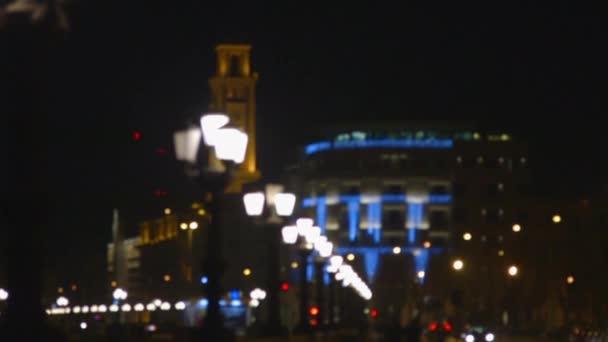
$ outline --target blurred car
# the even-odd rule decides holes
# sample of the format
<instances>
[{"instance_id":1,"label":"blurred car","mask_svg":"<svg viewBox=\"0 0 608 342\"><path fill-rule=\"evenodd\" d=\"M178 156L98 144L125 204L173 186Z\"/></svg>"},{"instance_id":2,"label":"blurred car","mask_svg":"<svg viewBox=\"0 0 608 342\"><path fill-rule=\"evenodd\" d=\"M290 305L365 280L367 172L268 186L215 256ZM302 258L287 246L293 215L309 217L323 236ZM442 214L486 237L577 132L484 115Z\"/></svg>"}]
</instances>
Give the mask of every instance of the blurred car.
<instances>
[{"instance_id":1,"label":"blurred car","mask_svg":"<svg viewBox=\"0 0 608 342\"><path fill-rule=\"evenodd\" d=\"M424 332L425 340L430 341L437 342L441 342L446 341L450 337L452 337L453 332L453 328L452 324L446 321L431 321L428 325Z\"/></svg>"},{"instance_id":2,"label":"blurred car","mask_svg":"<svg viewBox=\"0 0 608 342\"><path fill-rule=\"evenodd\" d=\"M461 335L462 340L466 342L491 342L495 341L496 337L494 333L489 328L481 326L472 326L463 332Z\"/></svg>"}]
</instances>

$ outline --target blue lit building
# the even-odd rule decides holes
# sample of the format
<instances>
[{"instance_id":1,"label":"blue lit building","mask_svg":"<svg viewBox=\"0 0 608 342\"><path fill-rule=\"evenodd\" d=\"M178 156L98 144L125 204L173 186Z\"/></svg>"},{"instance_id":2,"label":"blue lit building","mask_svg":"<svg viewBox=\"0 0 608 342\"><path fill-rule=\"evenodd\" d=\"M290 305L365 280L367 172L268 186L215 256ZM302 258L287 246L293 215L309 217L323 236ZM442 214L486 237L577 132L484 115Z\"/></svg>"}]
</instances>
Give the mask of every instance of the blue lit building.
<instances>
[{"instance_id":1,"label":"blue lit building","mask_svg":"<svg viewBox=\"0 0 608 342\"><path fill-rule=\"evenodd\" d=\"M444 259L462 247L462 234L468 232L479 239L500 239L496 233L503 226L517 219L516 201L525 192L528 182L526 145L513 140L512 136L503 132L480 132L468 125L429 122L375 126L329 128L317 141L312 141L303 147L301 160L292 170L292 177L301 199L301 214L313 218L343 255L353 254L355 258L352 262L380 294L389 288L399 288L397 292L407 292L412 284L426 284L437 289L444 281L442 272L430 270L434 263ZM376 296L376 301L391 301Z\"/></svg>"}]
</instances>

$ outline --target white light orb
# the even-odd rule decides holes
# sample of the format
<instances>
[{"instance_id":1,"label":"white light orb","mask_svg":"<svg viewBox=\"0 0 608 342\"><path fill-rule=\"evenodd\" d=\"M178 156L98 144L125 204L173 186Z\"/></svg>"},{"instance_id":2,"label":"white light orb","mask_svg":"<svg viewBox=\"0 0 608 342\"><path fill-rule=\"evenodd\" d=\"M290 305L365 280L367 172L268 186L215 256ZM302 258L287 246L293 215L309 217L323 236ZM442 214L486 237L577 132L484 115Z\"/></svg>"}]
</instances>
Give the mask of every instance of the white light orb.
<instances>
[{"instance_id":1,"label":"white light orb","mask_svg":"<svg viewBox=\"0 0 608 342\"><path fill-rule=\"evenodd\" d=\"M295 244L297 240L298 236L298 228L295 226L284 226L281 231L283 242L287 244Z\"/></svg>"},{"instance_id":2,"label":"white light orb","mask_svg":"<svg viewBox=\"0 0 608 342\"><path fill-rule=\"evenodd\" d=\"M178 310L185 310L186 306L186 304L182 301L178 301L180 302L175 303L175 309Z\"/></svg>"},{"instance_id":3,"label":"white light orb","mask_svg":"<svg viewBox=\"0 0 608 342\"><path fill-rule=\"evenodd\" d=\"M295 206L296 198L295 194L289 193L277 193L275 196L275 208L277 215L282 216L288 216L292 215Z\"/></svg>"},{"instance_id":4,"label":"white light orb","mask_svg":"<svg viewBox=\"0 0 608 342\"><path fill-rule=\"evenodd\" d=\"M229 122L229 118L226 114L207 114L201 117L200 121L202 133L205 145L210 146L214 146L216 142L215 140L217 132L220 128L224 127Z\"/></svg>"},{"instance_id":5,"label":"white light orb","mask_svg":"<svg viewBox=\"0 0 608 342\"><path fill-rule=\"evenodd\" d=\"M263 213L265 198L264 192L255 192L253 193L248 193L243 196L243 200L245 207L247 215L252 216L259 216Z\"/></svg>"}]
</instances>

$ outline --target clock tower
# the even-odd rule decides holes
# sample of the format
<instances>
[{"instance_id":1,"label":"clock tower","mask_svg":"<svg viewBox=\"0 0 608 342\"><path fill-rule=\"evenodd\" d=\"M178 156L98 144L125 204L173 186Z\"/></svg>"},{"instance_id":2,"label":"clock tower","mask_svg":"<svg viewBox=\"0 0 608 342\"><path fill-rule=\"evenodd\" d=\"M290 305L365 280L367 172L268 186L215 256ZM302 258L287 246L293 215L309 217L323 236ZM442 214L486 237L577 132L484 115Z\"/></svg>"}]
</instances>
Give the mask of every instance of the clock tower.
<instances>
[{"instance_id":1,"label":"clock tower","mask_svg":"<svg viewBox=\"0 0 608 342\"><path fill-rule=\"evenodd\" d=\"M230 118L230 124L248 134L249 141L244 162L239 167L232 183L226 192L240 192L243 184L255 181L261 177L256 165L256 118L255 87L258 75L251 72L250 57L251 46L243 44L221 44L216 47L217 61L217 66L215 75L209 79L211 94L210 110L227 114Z\"/></svg>"}]
</instances>

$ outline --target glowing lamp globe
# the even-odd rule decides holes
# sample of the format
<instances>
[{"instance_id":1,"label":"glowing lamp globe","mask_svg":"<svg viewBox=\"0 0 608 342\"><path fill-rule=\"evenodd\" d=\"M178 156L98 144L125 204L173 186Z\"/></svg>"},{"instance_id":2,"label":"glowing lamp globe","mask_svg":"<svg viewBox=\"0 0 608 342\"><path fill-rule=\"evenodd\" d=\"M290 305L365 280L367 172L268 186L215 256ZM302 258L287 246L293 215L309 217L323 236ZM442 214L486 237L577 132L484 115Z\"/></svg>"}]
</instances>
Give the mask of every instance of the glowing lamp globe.
<instances>
[{"instance_id":1,"label":"glowing lamp globe","mask_svg":"<svg viewBox=\"0 0 608 342\"><path fill-rule=\"evenodd\" d=\"M298 234L301 236L305 236L306 235L306 231L313 226L314 222L312 219L308 218L300 218L296 220L296 226L298 230Z\"/></svg>"},{"instance_id":2,"label":"glowing lamp globe","mask_svg":"<svg viewBox=\"0 0 608 342\"><path fill-rule=\"evenodd\" d=\"M256 192L254 193L248 193L243 196L243 200L247 214L247 215L252 216L259 216L262 214L264 207L265 197L264 193L260 192Z\"/></svg>"},{"instance_id":3,"label":"glowing lamp globe","mask_svg":"<svg viewBox=\"0 0 608 342\"><path fill-rule=\"evenodd\" d=\"M326 258L332 255L333 245L331 242L325 242L320 246L319 251L320 256Z\"/></svg>"},{"instance_id":4,"label":"glowing lamp globe","mask_svg":"<svg viewBox=\"0 0 608 342\"><path fill-rule=\"evenodd\" d=\"M215 146L216 142L216 138L217 132L220 128L224 127L229 121L228 115L220 114L207 114L202 116L200 120L204 142L208 146Z\"/></svg>"},{"instance_id":5,"label":"glowing lamp globe","mask_svg":"<svg viewBox=\"0 0 608 342\"><path fill-rule=\"evenodd\" d=\"M283 227L281 232L283 240L284 243L289 244L293 244L297 241L298 235L298 231L296 226L286 226L284 227Z\"/></svg>"},{"instance_id":6,"label":"glowing lamp globe","mask_svg":"<svg viewBox=\"0 0 608 342\"><path fill-rule=\"evenodd\" d=\"M235 128L220 128L214 134L214 144L216 157L221 160L232 161L238 164L242 163L244 161L248 142L248 135Z\"/></svg>"},{"instance_id":7,"label":"glowing lamp globe","mask_svg":"<svg viewBox=\"0 0 608 342\"><path fill-rule=\"evenodd\" d=\"M306 233L305 238L308 243L315 243L320 236L321 232L321 228L317 226L314 226L309 228Z\"/></svg>"},{"instance_id":8,"label":"glowing lamp globe","mask_svg":"<svg viewBox=\"0 0 608 342\"><path fill-rule=\"evenodd\" d=\"M277 193L274 198L276 213L280 216L290 216L293 212L295 206L296 196L290 193Z\"/></svg>"},{"instance_id":9,"label":"glowing lamp globe","mask_svg":"<svg viewBox=\"0 0 608 342\"><path fill-rule=\"evenodd\" d=\"M177 160L192 163L196 162L198 152L202 133L200 129L194 127L186 130L176 132L174 135L174 143L176 156Z\"/></svg>"}]
</instances>

